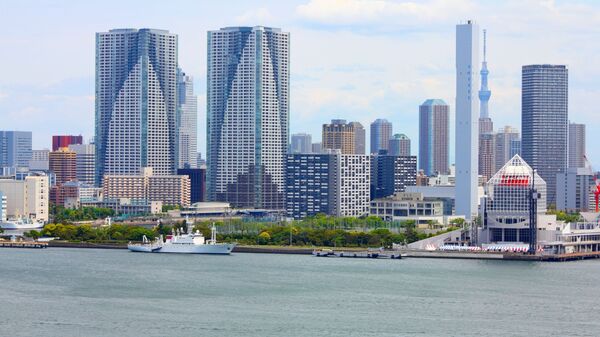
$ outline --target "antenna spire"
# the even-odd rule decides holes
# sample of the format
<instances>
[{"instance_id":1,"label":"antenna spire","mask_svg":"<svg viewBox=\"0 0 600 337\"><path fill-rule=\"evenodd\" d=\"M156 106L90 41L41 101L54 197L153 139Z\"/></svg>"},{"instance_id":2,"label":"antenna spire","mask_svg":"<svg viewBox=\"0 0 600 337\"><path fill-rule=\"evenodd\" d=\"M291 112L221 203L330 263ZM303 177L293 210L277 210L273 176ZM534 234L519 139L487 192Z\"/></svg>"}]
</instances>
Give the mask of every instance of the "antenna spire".
<instances>
[{"instance_id":1,"label":"antenna spire","mask_svg":"<svg viewBox=\"0 0 600 337\"><path fill-rule=\"evenodd\" d=\"M483 61L486 62L486 51L487 53L486 43L487 39L486 38L486 29L483 29Z\"/></svg>"}]
</instances>

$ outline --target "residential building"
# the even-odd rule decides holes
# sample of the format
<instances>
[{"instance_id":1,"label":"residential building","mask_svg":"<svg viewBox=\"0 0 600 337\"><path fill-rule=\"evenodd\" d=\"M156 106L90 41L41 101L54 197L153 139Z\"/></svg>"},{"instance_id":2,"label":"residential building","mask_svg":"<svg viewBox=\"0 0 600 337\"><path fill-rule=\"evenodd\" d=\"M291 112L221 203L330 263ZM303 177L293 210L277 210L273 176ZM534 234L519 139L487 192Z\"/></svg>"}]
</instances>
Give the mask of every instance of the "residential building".
<instances>
[{"instance_id":1,"label":"residential building","mask_svg":"<svg viewBox=\"0 0 600 337\"><path fill-rule=\"evenodd\" d=\"M31 175L25 177L23 181L9 178L4 178L0 179L0 191L6 198L7 218L27 217L36 220L47 222L49 218L49 181L48 176L42 175Z\"/></svg>"},{"instance_id":2,"label":"residential building","mask_svg":"<svg viewBox=\"0 0 600 337\"><path fill-rule=\"evenodd\" d=\"M455 148L456 178L456 214L465 216L469 222L477 213L478 151L478 128L479 107L476 97L476 91L479 86L479 79L475 70L479 61L479 26L470 20L463 24L456 25L456 130L455 135L456 139Z\"/></svg>"},{"instance_id":3,"label":"residential building","mask_svg":"<svg viewBox=\"0 0 600 337\"><path fill-rule=\"evenodd\" d=\"M549 204L556 204L556 175L565 172L568 164L568 68L563 65L547 65L527 65L522 67L522 155L524 160L533 167L547 184L547 195Z\"/></svg>"},{"instance_id":4,"label":"residential building","mask_svg":"<svg viewBox=\"0 0 600 337\"><path fill-rule=\"evenodd\" d=\"M411 156L411 139L404 134L395 134L388 142L389 149L388 154L395 156Z\"/></svg>"},{"instance_id":5,"label":"residential building","mask_svg":"<svg viewBox=\"0 0 600 337\"><path fill-rule=\"evenodd\" d=\"M342 154L365 154L365 131L362 125L358 122L353 122L347 123L347 120L337 119L333 119L330 124L324 124L322 131L322 150L340 150Z\"/></svg>"},{"instance_id":6,"label":"residential building","mask_svg":"<svg viewBox=\"0 0 600 337\"><path fill-rule=\"evenodd\" d=\"M545 216L547 202L546 195L546 183L522 158L516 155L499 170L485 186L486 197L482 198L480 216L483 226L478 236L480 243L499 243L513 242L530 243L531 239L532 224L530 211L532 206L532 189L538 197L535 212L538 224L535 236L543 236L543 232L546 228L545 224L547 220L541 219Z\"/></svg>"},{"instance_id":7,"label":"residential building","mask_svg":"<svg viewBox=\"0 0 600 337\"><path fill-rule=\"evenodd\" d=\"M42 150L32 150L32 157L29 163L29 170L34 171L49 171L49 156L50 150L46 149Z\"/></svg>"},{"instance_id":8,"label":"residential building","mask_svg":"<svg viewBox=\"0 0 600 337\"><path fill-rule=\"evenodd\" d=\"M177 205L185 207L190 206L190 178L186 175L154 176L152 168L143 168L139 175L105 175L103 181L103 196L105 200L118 199L146 200L151 201L160 201L165 205Z\"/></svg>"},{"instance_id":9,"label":"residential building","mask_svg":"<svg viewBox=\"0 0 600 337\"><path fill-rule=\"evenodd\" d=\"M479 133L479 150L478 171L479 175L483 176L486 180L492 177L495 172L495 138L496 138L494 133Z\"/></svg>"},{"instance_id":10,"label":"residential building","mask_svg":"<svg viewBox=\"0 0 600 337\"><path fill-rule=\"evenodd\" d=\"M32 133L29 131L0 131L0 169L6 168L16 170L20 168L26 168L29 166L29 162L32 158Z\"/></svg>"},{"instance_id":11,"label":"residential building","mask_svg":"<svg viewBox=\"0 0 600 337\"><path fill-rule=\"evenodd\" d=\"M582 168L586 166L586 128L585 124L569 123L568 136L568 168Z\"/></svg>"},{"instance_id":12,"label":"residential building","mask_svg":"<svg viewBox=\"0 0 600 337\"><path fill-rule=\"evenodd\" d=\"M284 209L284 197L285 163L289 139L289 114L290 34L279 29L258 26L254 27L230 27L208 32L207 136L207 187L209 200L229 202L234 207L252 207L270 209Z\"/></svg>"},{"instance_id":13,"label":"residential building","mask_svg":"<svg viewBox=\"0 0 600 337\"><path fill-rule=\"evenodd\" d=\"M287 159L286 176L286 208L288 216L296 219L300 219L320 213L338 216L358 217L367 214L370 197L370 157L366 155L344 155L335 150L325 154L290 154Z\"/></svg>"},{"instance_id":14,"label":"residential building","mask_svg":"<svg viewBox=\"0 0 600 337\"><path fill-rule=\"evenodd\" d=\"M188 75L179 68L177 70L177 132L178 142L177 155L178 159L177 168L197 168L197 162L197 97L194 93L193 82L193 77Z\"/></svg>"},{"instance_id":15,"label":"residential building","mask_svg":"<svg viewBox=\"0 0 600 337\"><path fill-rule=\"evenodd\" d=\"M380 150L379 154L371 156L371 188L370 186L371 199L386 197L398 192L404 192L407 186L416 186L417 171L417 156L398 156L388 155L385 150Z\"/></svg>"},{"instance_id":16,"label":"residential building","mask_svg":"<svg viewBox=\"0 0 600 337\"><path fill-rule=\"evenodd\" d=\"M193 203L204 202L206 199L206 168L198 168L194 169L177 169L177 175L187 175L190 179L190 188L191 192L190 197L190 203L195 204Z\"/></svg>"},{"instance_id":17,"label":"residential building","mask_svg":"<svg viewBox=\"0 0 600 337\"><path fill-rule=\"evenodd\" d=\"M83 184L90 185L94 186L95 182L95 169L96 165L95 158L95 144L73 144L68 146L69 151L75 152L76 170L76 179Z\"/></svg>"},{"instance_id":18,"label":"residential building","mask_svg":"<svg viewBox=\"0 0 600 337\"><path fill-rule=\"evenodd\" d=\"M177 35L164 30L150 29L114 29L107 32L96 33L96 95L95 100L96 122L95 130L96 162L96 185L100 186L104 175L136 175L142 167L152 167L157 175L175 174L177 141Z\"/></svg>"},{"instance_id":19,"label":"residential building","mask_svg":"<svg viewBox=\"0 0 600 337\"><path fill-rule=\"evenodd\" d=\"M448 172L449 164L449 107L442 99L427 99L419 108L419 169L424 170L425 174L429 176L438 173L444 173Z\"/></svg>"},{"instance_id":20,"label":"residential building","mask_svg":"<svg viewBox=\"0 0 600 337\"><path fill-rule=\"evenodd\" d=\"M557 192L556 203L556 209L560 211L573 212L590 212L595 211L595 202L594 193L596 189L595 176L590 167L570 167L563 173L557 174L556 181L556 188Z\"/></svg>"},{"instance_id":21,"label":"residential building","mask_svg":"<svg viewBox=\"0 0 600 337\"><path fill-rule=\"evenodd\" d=\"M69 181L76 180L77 178L76 171L76 153L72 151L65 147L49 153L49 170L56 175L55 185L61 185Z\"/></svg>"},{"instance_id":22,"label":"residential building","mask_svg":"<svg viewBox=\"0 0 600 337\"><path fill-rule=\"evenodd\" d=\"M53 136L52 137L52 152L57 151L61 148L68 148L70 144L71 145L79 144L83 144L83 138L81 135L77 136L73 135L55 135Z\"/></svg>"},{"instance_id":23,"label":"residential building","mask_svg":"<svg viewBox=\"0 0 600 337\"><path fill-rule=\"evenodd\" d=\"M370 126L370 142L371 154L378 154L380 150L384 150L389 151L389 141L393 134L393 130L392 123L385 119L376 119Z\"/></svg>"},{"instance_id":24,"label":"residential building","mask_svg":"<svg viewBox=\"0 0 600 337\"><path fill-rule=\"evenodd\" d=\"M312 138L310 134L302 133L296 134L291 134L291 142L290 153L312 153Z\"/></svg>"},{"instance_id":25,"label":"residential building","mask_svg":"<svg viewBox=\"0 0 600 337\"><path fill-rule=\"evenodd\" d=\"M495 157L494 161L495 166L494 173L501 169L515 154L520 154L520 135L518 129L514 128L510 126L506 126L503 128L499 129L495 135Z\"/></svg>"}]
</instances>

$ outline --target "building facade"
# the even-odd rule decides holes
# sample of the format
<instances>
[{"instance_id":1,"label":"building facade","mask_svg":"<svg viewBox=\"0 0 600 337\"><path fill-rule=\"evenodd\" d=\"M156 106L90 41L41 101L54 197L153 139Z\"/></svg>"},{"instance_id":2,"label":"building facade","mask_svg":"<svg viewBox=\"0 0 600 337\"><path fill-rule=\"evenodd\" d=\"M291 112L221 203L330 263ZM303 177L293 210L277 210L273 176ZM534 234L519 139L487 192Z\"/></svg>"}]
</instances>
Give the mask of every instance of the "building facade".
<instances>
[{"instance_id":1,"label":"building facade","mask_svg":"<svg viewBox=\"0 0 600 337\"><path fill-rule=\"evenodd\" d=\"M290 153L312 153L312 138L310 134L302 133L292 134L291 137Z\"/></svg>"},{"instance_id":2,"label":"building facade","mask_svg":"<svg viewBox=\"0 0 600 337\"><path fill-rule=\"evenodd\" d=\"M83 144L83 138L81 135L77 136L73 135L56 135L52 136L52 151L57 151L61 148L66 148L70 146L68 145Z\"/></svg>"},{"instance_id":3,"label":"building facade","mask_svg":"<svg viewBox=\"0 0 600 337\"><path fill-rule=\"evenodd\" d=\"M32 133L28 131L0 131L0 169L7 168L13 169L15 170L21 168L27 168L32 157Z\"/></svg>"},{"instance_id":4,"label":"building facade","mask_svg":"<svg viewBox=\"0 0 600 337\"><path fill-rule=\"evenodd\" d=\"M285 162L289 138L289 109L290 35L276 28L260 27L231 27L208 32L207 139L207 184L209 200L230 202L234 207L252 207L274 209L284 209L284 188Z\"/></svg>"},{"instance_id":5,"label":"building facade","mask_svg":"<svg viewBox=\"0 0 600 337\"><path fill-rule=\"evenodd\" d=\"M196 169L177 169L177 175L187 175L190 179L190 203L204 202L206 199L206 168L198 168Z\"/></svg>"},{"instance_id":6,"label":"building facade","mask_svg":"<svg viewBox=\"0 0 600 337\"><path fill-rule=\"evenodd\" d=\"M547 196L549 204L555 204L556 198L556 175L565 172L568 164L568 68L563 65L527 65L522 67L522 157L530 166L536 169L547 184L548 192Z\"/></svg>"},{"instance_id":7,"label":"building facade","mask_svg":"<svg viewBox=\"0 0 600 337\"><path fill-rule=\"evenodd\" d=\"M179 68L177 70L177 136L178 140L177 149L177 157L178 159L177 168L197 168L197 97L194 93L193 82L193 78L185 73Z\"/></svg>"},{"instance_id":8,"label":"building facade","mask_svg":"<svg viewBox=\"0 0 600 337\"><path fill-rule=\"evenodd\" d=\"M96 34L96 119L95 134L96 156L96 182L99 186L104 175L116 175L137 174L142 167L152 167L155 173L159 175L175 174L177 142L177 36L165 30L147 29L115 29Z\"/></svg>"},{"instance_id":9,"label":"building facade","mask_svg":"<svg viewBox=\"0 0 600 337\"><path fill-rule=\"evenodd\" d=\"M456 134L455 152L456 174L456 214L464 215L467 220L471 220L477 213L478 159L478 143L479 127L478 123L479 113L479 105L477 101L476 91L479 86L479 79L475 70L479 62L479 26L470 20L465 24L459 24L456 28Z\"/></svg>"},{"instance_id":10,"label":"building facade","mask_svg":"<svg viewBox=\"0 0 600 337\"><path fill-rule=\"evenodd\" d=\"M48 176L42 175L32 175L24 178L24 180L6 179L0 179L0 191L6 198L6 217L13 218L27 217L33 220L47 222L49 218L49 189L50 189Z\"/></svg>"},{"instance_id":11,"label":"building facade","mask_svg":"<svg viewBox=\"0 0 600 337\"><path fill-rule=\"evenodd\" d=\"M371 156L371 199L386 197L398 192L404 192L407 186L415 186L417 173L417 156L400 156L386 155L385 150L381 150L379 154Z\"/></svg>"},{"instance_id":12,"label":"building facade","mask_svg":"<svg viewBox=\"0 0 600 337\"><path fill-rule=\"evenodd\" d=\"M558 174L556 178L556 189L557 193L556 200L556 209L560 211L573 212L591 212L595 211L595 199L594 194L596 187L595 178L591 168L587 167L574 167L568 168L566 172Z\"/></svg>"},{"instance_id":13,"label":"building facade","mask_svg":"<svg viewBox=\"0 0 600 337\"><path fill-rule=\"evenodd\" d=\"M398 156L411 156L411 139L404 134L396 134L388 141L389 145L389 152L388 150L389 155Z\"/></svg>"},{"instance_id":14,"label":"building facade","mask_svg":"<svg viewBox=\"0 0 600 337\"><path fill-rule=\"evenodd\" d=\"M582 168L586 166L586 128L585 124L569 123L568 136L568 168Z\"/></svg>"},{"instance_id":15,"label":"building facade","mask_svg":"<svg viewBox=\"0 0 600 337\"><path fill-rule=\"evenodd\" d=\"M95 182L95 170L96 166L95 155L95 144L77 144L73 145L69 145L68 149L75 153L76 167L76 179L83 184L90 185L94 186Z\"/></svg>"},{"instance_id":16,"label":"building facade","mask_svg":"<svg viewBox=\"0 0 600 337\"><path fill-rule=\"evenodd\" d=\"M376 119L370 126L370 154L378 154L380 150L384 150L389 151L389 141L393 134L393 128L392 123L385 119Z\"/></svg>"},{"instance_id":17,"label":"building facade","mask_svg":"<svg viewBox=\"0 0 600 337\"><path fill-rule=\"evenodd\" d=\"M496 138L494 133L479 133L479 150L478 171L479 175L483 176L486 180L492 177L496 171L495 156L495 142Z\"/></svg>"},{"instance_id":18,"label":"building facade","mask_svg":"<svg viewBox=\"0 0 600 337\"><path fill-rule=\"evenodd\" d=\"M340 150L342 154L365 154L365 131L363 126L358 122L353 122L347 123L347 120L337 119L333 119L330 124L324 124L322 130L322 150Z\"/></svg>"},{"instance_id":19,"label":"building facade","mask_svg":"<svg viewBox=\"0 0 600 337\"><path fill-rule=\"evenodd\" d=\"M76 162L76 153L72 151L65 147L49 153L49 169L55 176L55 185L61 185L67 182L72 181L77 179Z\"/></svg>"},{"instance_id":20,"label":"building facade","mask_svg":"<svg viewBox=\"0 0 600 337\"><path fill-rule=\"evenodd\" d=\"M400 192L390 196L375 199L370 202L370 206L369 215L378 217L387 222L415 221L416 226L423 228L429 228L433 226L448 226L453 218L458 218L446 214L444 211L445 205L443 200L434 198L425 198L422 193L414 192Z\"/></svg>"},{"instance_id":21,"label":"building facade","mask_svg":"<svg viewBox=\"0 0 600 337\"><path fill-rule=\"evenodd\" d=\"M503 128L499 129L495 135L495 151L494 149L495 155L495 168L494 170L495 172L499 170L516 154L520 154L520 135L518 129L514 128L510 126L506 126Z\"/></svg>"},{"instance_id":22,"label":"building facade","mask_svg":"<svg viewBox=\"0 0 600 337\"><path fill-rule=\"evenodd\" d=\"M32 150L32 157L29 163L29 170L36 171L49 171L49 156L50 150L46 149L42 150Z\"/></svg>"},{"instance_id":23,"label":"building facade","mask_svg":"<svg viewBox=\"0 0 600 337\"><path fill-rule=\"evenodd\" d=\"M427 99L419 108L419 169L424 170L425 174L429 176L438 173L447 173L449 168L449 107L442 99Z\"/></svg>"}]
</instances>

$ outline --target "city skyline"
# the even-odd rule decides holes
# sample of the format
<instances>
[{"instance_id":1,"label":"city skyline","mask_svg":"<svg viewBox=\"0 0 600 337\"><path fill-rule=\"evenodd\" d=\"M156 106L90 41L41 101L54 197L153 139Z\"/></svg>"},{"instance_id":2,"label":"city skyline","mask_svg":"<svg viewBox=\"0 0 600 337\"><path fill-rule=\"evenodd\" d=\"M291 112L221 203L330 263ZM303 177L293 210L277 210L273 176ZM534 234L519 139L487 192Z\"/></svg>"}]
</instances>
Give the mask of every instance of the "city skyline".
<instances>
[{"instance_id":1,"label":"city skyline","mask_svg":"<svg viewBox=\"0 0 600 337\"><path fill-rule=\"evenodd\" d=\"M450 103L450 121L454 121L452 36L454 24L469 18L475 19L494 39L488 47L488 60L494 64L494 72L490 76L494 98L490 105L490 115L498 125L512 125L520 129L520 66L527 64L549 63L570 65L570 121L583 124L593 116L590 101L598 90L590 82L597 69L591 68L585 55L594 55L589 43L577 48L559 48L582 42L580 18L591 18L586 22L594 22L592 15L600 10L598 6L582 2L577 6L560 3L553 4L537 3L484 4L468 1L459 2L455 7L441 0L416 6L413 13L409 13L396 2L381 2L392 14L410 19L401 25L393 23L388 14L373 4L361 1L334 2L355 4L364 11L348 9L355 7L327 5L322 1L300 1L286 4L264 2L259 4L238 3L234 11L215 4L197 4L176 2L175 6L191 6L191 10L179 20L164 18L160 10L152 6L139 18L111 15L104 7L95 5L69 6L69 2L60 2L45 12L30 5L31 16L41 22L64 10L74 13L86 13L91 6L98 17L75 15L69 16L39 36L60 32L60 43L69 43L69 55L51 50L43 51L47 58L43 63L28 57L2 56L5 76L0 81L0 118L9 119L4 129L34 131L33 149L46 148L50 134L82 134L88 140L93 134L93 33L121 27L143 27L168 29L180 37L179 65L192 75L199 99L198 128L199 152L205 153L206 88L205 35L207 30L236 25L259 25L279 27L290 32L297 46L292 51L290 133L305 132L312 134L315 142L319 141L319 125L334 117L360 121L365 126L376 118L385 118L399 126L396 131L404 133L412 139L417 139L418 131L415 109L427 97L439 97ZM28 55L36 55L38 36L8 15L0 24L12 38L4 38L8 47ZM537 14L526 23L510 16L510 10L526 10ZM306 47L311 41L325 49L324 57ZM454 162L454 128L451 123L450 163ZM542 26L556 34L544 34L544 44L536 39ZM379 54L376 62L359 49L374 50ZM593 164L600 153L591 147L587 156ZM411 53L400 55L393 50L411 45ZM19 13L19 5L10 5L4 13ZM444 48L448 53L429 53L433 49ZM385 54L391 54L402 58L393 62ZM206 18L201 25L196 23L198 17ZM212 18L210 13L221 14L220 19ZM588 133L593 135L595 127L591 125ZM416 153L417 143L413 142L412 151ZM489 14L491 8L495 10L495 17ZM586 36L598 33L592 29ZM58 61L59 55L69 61ZM68 30L79 24L77 31ZM569 54L564 49L578 50ZM333 16L334 9L341 14ZM370 75L370 81L361 80Z\"/></svg>"}]
</instances>

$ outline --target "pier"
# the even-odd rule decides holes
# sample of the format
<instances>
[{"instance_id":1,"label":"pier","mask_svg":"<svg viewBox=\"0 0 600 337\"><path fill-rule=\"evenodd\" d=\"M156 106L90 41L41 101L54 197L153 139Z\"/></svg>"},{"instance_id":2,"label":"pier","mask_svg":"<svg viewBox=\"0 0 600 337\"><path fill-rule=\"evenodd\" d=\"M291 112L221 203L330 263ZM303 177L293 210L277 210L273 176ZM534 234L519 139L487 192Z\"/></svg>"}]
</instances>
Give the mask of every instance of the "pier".
<instances>
[{"instance_id":1,"label":"pier","mask_svg":"<svg viewBox=\"0 0 600 337\"><path fill-rule=\"evenodd\" d=\"M0 248L29 248L36 249L34 248L40 249L49 247L47 242L28 241L0 241Z\"/></svg>"}]
</instances>

